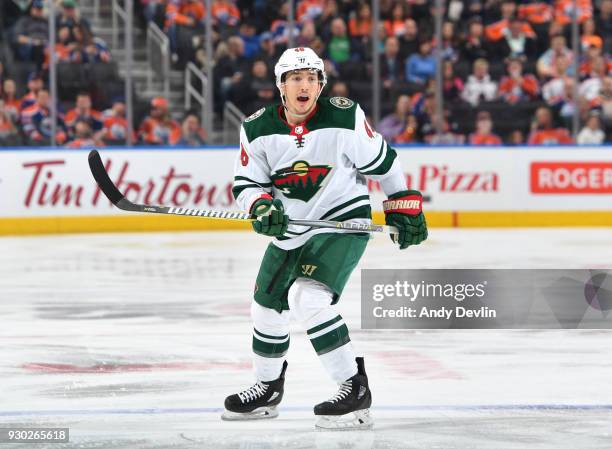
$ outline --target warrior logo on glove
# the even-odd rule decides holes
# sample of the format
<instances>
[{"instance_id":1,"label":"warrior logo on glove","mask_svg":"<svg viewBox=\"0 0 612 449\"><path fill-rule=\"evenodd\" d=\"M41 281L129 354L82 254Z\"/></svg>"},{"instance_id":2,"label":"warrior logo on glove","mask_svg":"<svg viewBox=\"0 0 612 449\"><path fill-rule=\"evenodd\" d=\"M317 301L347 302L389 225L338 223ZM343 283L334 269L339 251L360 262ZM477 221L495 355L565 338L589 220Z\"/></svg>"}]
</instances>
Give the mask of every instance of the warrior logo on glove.
<instances>
[{"instance_id":1,"label":"warrior logo on glove","mask_svg":"<svg viewBox=\"0 0 612 449\"><path fill-rule=\"evenodd\" d=\"M420 192L412 190L398 192L389 196L389 199L383 202L383 206L386 224L396 226L399 230L399 235L392 235L391 237L394 242L399 244L401 250L413 245L417 245L426 239L428 235L425 218L422 212L422 196Z\"/></svg>"}]
</instances>

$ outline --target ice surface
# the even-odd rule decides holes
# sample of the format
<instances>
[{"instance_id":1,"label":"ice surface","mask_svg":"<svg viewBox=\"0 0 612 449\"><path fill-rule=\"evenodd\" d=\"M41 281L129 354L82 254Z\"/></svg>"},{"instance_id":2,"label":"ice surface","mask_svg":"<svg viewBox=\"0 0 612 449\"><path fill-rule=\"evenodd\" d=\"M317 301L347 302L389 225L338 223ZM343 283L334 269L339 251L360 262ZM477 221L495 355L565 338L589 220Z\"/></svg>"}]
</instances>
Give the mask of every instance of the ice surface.
<instances>
[{"instance_id":1,"label":"ice surface","mask_svg":"<svg viewBox=\"0 0 612 449\"><path fill-rule=\"evenodd\" d=\"M251 384L249 303L257 269L267 240L254 234L231 232L54 236L0 239L0 426L70 427L71 444L5 445L10 448L220 448L224 449L313 448L355 449L442 448L454 449L503 448L612 449L612 331L363 331L359 329L359 269L355 272L337 308L348 323L356 350L365 355L374 399L375 430L356 432L315 432L312 405L331 396L337 388L326 376L300 326L293 326L285 397L277 420L250 422L226 422L218 419L225 396ZM359 268L612 268L612 229L484 230L433 230L427 244L400 252L382 235L371 242Z\"/></svg>"}]
</instances>

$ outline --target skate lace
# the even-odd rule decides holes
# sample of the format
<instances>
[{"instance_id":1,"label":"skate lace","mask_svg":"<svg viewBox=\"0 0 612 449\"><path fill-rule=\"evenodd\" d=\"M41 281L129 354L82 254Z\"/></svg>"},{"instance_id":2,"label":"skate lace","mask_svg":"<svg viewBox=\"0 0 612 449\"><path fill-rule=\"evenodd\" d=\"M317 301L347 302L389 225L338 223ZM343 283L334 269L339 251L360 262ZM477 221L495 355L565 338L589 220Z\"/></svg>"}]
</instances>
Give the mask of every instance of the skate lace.
<instances>
[{"instance_id":1,"label":"skate lace","mask_svg":"<svg viewBox=\"0 0 612 449\"><path fill-rule=\"evenodd\" d=\"M258 398L264 395L268 387L269 386L260 382L258 382L251 387L237 394L242 402L243 403L249 402Z\"/></svg>"},{"instance_id":2,"label":"skate lace","mask_svg":"<svg viewBox=\"0 0 612 449\"><path fill-rule=\"evenodd\" d=\"M333 397L328 400L328 402L334 403L344 399L351 393L352 389L352 383L349 381L345 381L340 385L340 389L339 390Z\"/></svg>"}]
</instances>

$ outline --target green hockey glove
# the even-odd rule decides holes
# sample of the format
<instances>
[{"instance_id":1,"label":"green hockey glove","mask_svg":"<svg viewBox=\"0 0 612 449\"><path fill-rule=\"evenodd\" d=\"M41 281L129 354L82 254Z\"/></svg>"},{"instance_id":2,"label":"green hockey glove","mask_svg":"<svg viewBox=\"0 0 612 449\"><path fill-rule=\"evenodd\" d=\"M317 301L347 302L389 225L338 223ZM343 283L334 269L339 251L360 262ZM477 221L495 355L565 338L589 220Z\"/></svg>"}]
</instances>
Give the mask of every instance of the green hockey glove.
<instances>
[{"instance_id":1,"label":"green hockey glove","mask_svg":"<svg viewBox=\"0 0 612 449\"><path fill-rule=\"evenodd\" d=\"M400 249L404 249L411 245L417 245L427 239L428 234L427 227L424 215L422 211L422 196L420 192L412 190L401 191L389 196L388 200L383 202L383 206L386 224L397 227L399 231L399 235L391 235L392 240L399 245Z\"/></svg>"},{"instance_id":2,"label":"green hockey glove","mask_svg":"<svg viewBox=\"0 0 612 449\"><path fill-rule=\"evenodd\" d=\"M260 234L276 237L281 236L287 231L288 225L288 217L284 212L284 208L282 203L279 199L265 198L266 197L256 200L251 209L252 213L258 217L257 220L252 222L253 229Z\"/></svg>"}]
</instances>

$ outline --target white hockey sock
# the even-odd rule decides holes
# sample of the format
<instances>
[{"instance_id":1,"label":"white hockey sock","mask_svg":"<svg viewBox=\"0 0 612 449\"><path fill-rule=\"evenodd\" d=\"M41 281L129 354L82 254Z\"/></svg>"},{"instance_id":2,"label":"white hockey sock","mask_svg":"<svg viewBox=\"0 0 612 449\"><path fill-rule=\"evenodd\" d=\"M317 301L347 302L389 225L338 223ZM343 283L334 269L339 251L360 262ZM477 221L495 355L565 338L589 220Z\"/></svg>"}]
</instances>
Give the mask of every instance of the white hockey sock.
<instances>
[{"instance_id":1,"label":"white hockey sock","mask_svg":"<svg viewBox=\"0 0 612 449\"><path fill-rule=\"evenodd\" d=\"M251 308L251 314L254 326L253 333L252 347L253 351L253 368L256 381L271 381L277 379L281 373L283 362L289 346L289 312L284 310L281 314L275 310L266 308L253 301Z\"/></svg>"},{"instance_id":2,"label":"white hockey sock","mask_svg":"<svg viewBox=\"0 0 612 449\"><path fill-rule=\"evenodd\" d=\"M333 292L324 285L316 281L304 278L298 278L289 290L288 298L291 311L307 330L307 334L324 367L332 379L338 383L343 382L357 373L357 366L355 360L355 354L348 333L348 329L342 318L331 304L333 297Z\"/></svg>"}]
</instances>

